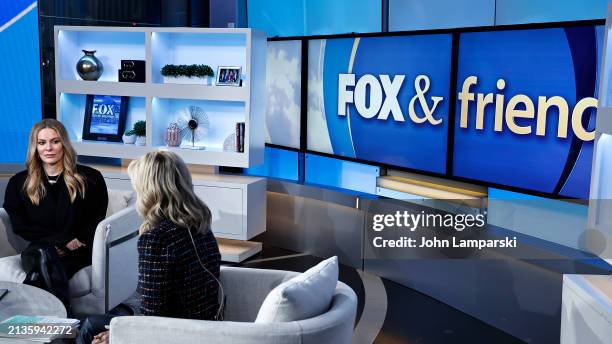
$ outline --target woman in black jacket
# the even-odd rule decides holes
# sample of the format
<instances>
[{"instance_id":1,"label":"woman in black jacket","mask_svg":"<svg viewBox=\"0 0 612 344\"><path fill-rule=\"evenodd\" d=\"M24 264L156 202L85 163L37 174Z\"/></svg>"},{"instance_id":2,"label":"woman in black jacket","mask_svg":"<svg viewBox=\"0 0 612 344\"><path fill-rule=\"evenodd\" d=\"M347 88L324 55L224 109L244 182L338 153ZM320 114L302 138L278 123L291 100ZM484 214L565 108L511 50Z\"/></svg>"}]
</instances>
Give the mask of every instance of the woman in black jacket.
<instances>
[{"instance_id":1,"label":"woman in black jacket","mask_svg":"<svg viewBox=\"0 0 612 344\"><path fill-rule=\"evenodd\" d=\"M195 195L190 173L185 164L175 153L163 151L149 153L131 163L127 169L137 196L137 211L143 218L138 245L139 263L139 275L138 286L141 296L140 312L144 315L207 320L219 319L222 312L220 299L223 299L223 291L219 288L220 256L218 245L210 228L211 216L210 209ZM88 317L82 329L77 343L97 344L108 343L109 335L108 331L97 335L110 320L110 316Z\"/></svg>"},{"instance_id":2,"label":"woman in black jacket","mask_svg":"<svg viewBox=\"0 0 612 344\"><path fill-rule=\"evenodd\" d=\"M26 162L27 170L18 173L10 179L5 193L4 208L10 216L13 232L31 243L22 254L22 264L29 276L39 271L38 260L34 258L41 249L58 258L61 266L54 266L63 273L53 275L56 278L63 275L64 280L59 282L61 290L52 290L66 305L68 301L67 280L82 268L91 265L92 253L92 245L97 224L105 217L108 201L107 190L104 179L98 170L76 164L76 154L70 142L66 129L59 121L52 119L44 119L33 126L30 133Z\"/></svg>"}]
</instances>

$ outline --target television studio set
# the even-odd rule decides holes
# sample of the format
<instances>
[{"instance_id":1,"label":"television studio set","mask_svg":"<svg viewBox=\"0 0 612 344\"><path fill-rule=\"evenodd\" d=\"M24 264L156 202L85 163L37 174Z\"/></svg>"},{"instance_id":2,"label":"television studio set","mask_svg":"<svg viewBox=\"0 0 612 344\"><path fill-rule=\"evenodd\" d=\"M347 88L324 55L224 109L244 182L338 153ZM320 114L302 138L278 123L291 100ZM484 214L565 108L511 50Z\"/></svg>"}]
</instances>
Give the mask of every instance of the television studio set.
<instances>
[{"instance_id":1,"label":"television studio set","mask_svg":"<svg viewBox=\"0 0 612 344\"><path fill-rule=\"evenodd\" d=\"M0 0L0 343L111 344L612 344L612 0Z\"/></svg>"}]
</instances>

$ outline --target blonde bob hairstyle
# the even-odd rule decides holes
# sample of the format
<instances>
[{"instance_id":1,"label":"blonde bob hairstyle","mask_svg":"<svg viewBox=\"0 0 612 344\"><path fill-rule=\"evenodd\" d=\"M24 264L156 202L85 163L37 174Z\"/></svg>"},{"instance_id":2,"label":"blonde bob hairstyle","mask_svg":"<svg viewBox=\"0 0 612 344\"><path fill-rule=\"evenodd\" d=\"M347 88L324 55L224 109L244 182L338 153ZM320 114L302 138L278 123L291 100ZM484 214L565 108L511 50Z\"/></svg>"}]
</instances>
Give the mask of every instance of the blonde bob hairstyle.
<instances>
[{"instance_id":1,"label":"blonde bob hairstyle","mask_svg":"<svg viewBox=\"0 0 612 344\"><path fill-rule=\"evenodd\" d=\"M143 223L140 228L140 235L156 226L164 219L168 219L178 226L198 232L204 233L209 230L211 217L211 213L208 207L195 195L190 172L181 158L172 152L164 151L147 152L147 154L131 162L127 169L137 196L136 208L138 212L144 219Z\"/></svg>"},{"instance_id":2,"label":"blonde bob hairstyle","mask_svg":"<svg viewBox=\"0 0 612 344\"><path fill-rule=\"evenodd\" d=\"M34 205L38 205L47 192L43 182L43 163L40 157L37 149L38 141L38 135L41 130L46 128L53 129L59 136L63 149L63 157L61 161L63 168L63 178L67 187L71 202L72 204L79 194L84 199L86 185L85 178L77 173L76 160L76 152L72 146L67 132L62 123L54 119L44 119L34 124L30 132L28 149L27 153L26 162L28 173L24 186L25 193L30 200Z\"/></svg>"}]
</instances>

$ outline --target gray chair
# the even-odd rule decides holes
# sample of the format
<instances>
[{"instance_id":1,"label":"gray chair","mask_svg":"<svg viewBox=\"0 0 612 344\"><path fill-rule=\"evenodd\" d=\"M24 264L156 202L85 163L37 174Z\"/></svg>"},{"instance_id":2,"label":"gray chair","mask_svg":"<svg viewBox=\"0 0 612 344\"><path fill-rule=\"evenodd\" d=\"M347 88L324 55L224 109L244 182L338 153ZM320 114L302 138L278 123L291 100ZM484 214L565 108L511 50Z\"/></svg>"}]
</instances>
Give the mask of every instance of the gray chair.
<instances>
[{"instance_id":1,"label":"gray chair","mask_svg":"<svg viewBox=\"0 0 612 344\"><path fill-rule=\"evenodd\" d=\"M227 343L238 344L255 343L278 344L348 344L352 342L353 331L356 315L357 299L353 290L342 282L338 282L329 310L319 316L299 321L275 323L254 323L259 309L268 293L279 284L297 275L295 272L231 267L221 267L221 280L227 299L225 321L207 321L158 317L135 316L114 318L111 323L111 344L153 344L192 343L223 344Z\"/></svg>"},{"instance_id":2,"label":"gray chair","mask_svg":"<svg viewBox=\"0 0 612 344\"><path fill-rule=\"evenodd\" d=\"M92 265L84 268L79 271L70 279L69 284L71 303L73 312L77 314L103 314L129 298L135 291L137 286L138 262L137 244L139 227L142 222L133 205L135 201L133 192L108 189L109 201L106 218L97 225L93 246ZM26 274L21 267L20 252L27 246L28 242L14 234L9 217L5 210L0 208L0 281L23 282Z\"/></svg>"}]
</instances>

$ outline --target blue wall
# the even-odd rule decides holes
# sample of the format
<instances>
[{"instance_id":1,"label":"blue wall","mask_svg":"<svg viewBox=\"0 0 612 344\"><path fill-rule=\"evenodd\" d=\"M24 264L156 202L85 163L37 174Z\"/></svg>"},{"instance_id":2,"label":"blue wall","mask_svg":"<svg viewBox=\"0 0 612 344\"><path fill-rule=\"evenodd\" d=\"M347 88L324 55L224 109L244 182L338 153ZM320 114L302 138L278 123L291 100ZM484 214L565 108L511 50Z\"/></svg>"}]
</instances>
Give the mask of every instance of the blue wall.
<instances>
[{"instance_id":1,"label":"blue wall","mask_svg":"<svg viewBox=\"0 0 612 344\"><path fill-rule=\"evenodd\" d=\"M21 162L25 161L29 131L32 125L41 118L40 71L38 33L38 24L37 7L33 6L28 12L29 6L37 3L32 1L11 0L0 2L0 162L9 163Z\"/></svg>"},{"instance_id":2,"label":"blue wall","mask_svg":"<svg viewBox=\"0 0 612 344\"><path fill-rule=\"evenodd\" d=\"M433 29L465 27L482 26L489 26L494 25L495 15L495 0L429 0L425 1L419 0L389 0L389 31L399 31Z\"/></svg>"},{"instance_id":3,"label":"blue wall","mask_svg":"<svg viewBox=\"0 0 612 344\"><path fill-rule=\"evenodd\" d=\"M417 30L502 25L549 22L603 19L606 15L606 0L426 0L389 0L389 31Z\"/></svg>"},{"instance_id":4,"label":"blue wall","mask_svg":"<svg viewBox=\"0 0 612 344\"><path fill-rule=\"evenodd\" d=\"M248 21L249 27L260 29L266 32L269 37L278 36L296 36L330 34L357 32L377 32L381 30L382 14L382 6L380 0L286 0L282 1L274 0L248 0L247 5Z\"/></svg>"},{"instance_id":5,"label":"blue wall","mask_svg":"<svg viewBox=\"0 0 612 344\"><path fill-rule=\"evenodd\" d=\"M583 20L598 19L605 19L607 0L497 0L496 9L496 25L550 22Z\"/></svg>"},{"instance_id":6,"label":"blue wall","mask_svg":"<svg viewBox=\"0 0 612 344\"><path fill-rule=\"evenodd\" d=\"M582 20L606 18L606 0L419 0L389 0L389 31L398 31L501 25ZM294 36L349 33L354 32L376 32L381 30L382 22L382 0L286 0L282 2L275 0L248 0L248 19L249 27L261 29L271 36Z\"/></svg>"}]
</instances>

